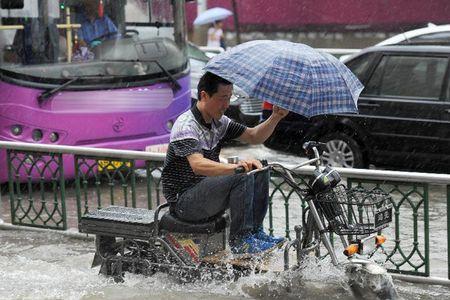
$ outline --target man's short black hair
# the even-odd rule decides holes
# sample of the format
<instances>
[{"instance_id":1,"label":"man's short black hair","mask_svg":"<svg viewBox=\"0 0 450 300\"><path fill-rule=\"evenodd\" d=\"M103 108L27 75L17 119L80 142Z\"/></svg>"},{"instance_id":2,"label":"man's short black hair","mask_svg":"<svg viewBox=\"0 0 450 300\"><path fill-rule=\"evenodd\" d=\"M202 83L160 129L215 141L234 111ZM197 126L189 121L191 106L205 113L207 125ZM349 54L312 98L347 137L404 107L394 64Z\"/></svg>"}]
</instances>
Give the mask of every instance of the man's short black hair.
<instances>
[{"instance_id":1,"label":"man's short black hair","mask_svg":"<svg viewBox=\"0 0 450 300\"><path fill-rule=\"evenodd\" d=\"M211 96L218 91L218 85L220 84L227 85L231 85L232 83L225 79L221 77L210 72L206 72L200 79L197 87L198 93L198 98L199 102L201 99L200 97L201 91L205 91L209 96Z\"/></svg>"}]
</instances>

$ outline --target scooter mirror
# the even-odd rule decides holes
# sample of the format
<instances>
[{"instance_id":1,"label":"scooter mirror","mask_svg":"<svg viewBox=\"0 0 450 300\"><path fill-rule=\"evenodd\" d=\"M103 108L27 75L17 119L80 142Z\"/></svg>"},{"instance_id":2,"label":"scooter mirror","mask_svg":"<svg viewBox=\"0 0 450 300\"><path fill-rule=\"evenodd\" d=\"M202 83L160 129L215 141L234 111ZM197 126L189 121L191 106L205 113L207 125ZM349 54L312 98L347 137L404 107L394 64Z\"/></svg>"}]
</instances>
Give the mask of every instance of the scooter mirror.
<instances>
[{"instance_id":1,"label":"scooter mirror","mask_svg":"<svg viewBox=\"0 0 450 300\"><path fill-rule=\"evenodd\" d=\"M308 141L303 144L303 148L305 151L305 153L309 160L310 159L315 158L314 150L312 149L317 148L319 155L326 149L326 144L321 142L312 141Z\"/></svg>"}]
</instances>

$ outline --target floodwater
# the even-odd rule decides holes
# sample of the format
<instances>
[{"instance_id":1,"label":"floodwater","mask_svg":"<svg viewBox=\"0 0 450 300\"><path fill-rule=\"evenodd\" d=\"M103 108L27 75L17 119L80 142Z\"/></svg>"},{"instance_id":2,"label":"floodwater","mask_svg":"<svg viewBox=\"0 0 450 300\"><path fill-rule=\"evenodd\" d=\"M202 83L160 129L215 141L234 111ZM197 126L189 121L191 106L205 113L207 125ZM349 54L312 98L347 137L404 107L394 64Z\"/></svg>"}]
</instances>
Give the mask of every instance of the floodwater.
<instances>
[{"instance_id":1,"label":"floodwater","mask_svg":"<svg viewBox=\"0 0 450 300\"><path fill-rule=\"evenodd\" d=\"M174 277L163 274L158 274L148 277L132 274L127 274L123 283L116 283L111 279L98 275L99 268L90 268L94 252L94 243L92 239L78 239L50 231L34 231L11 229L0 229L0 299L133 299L137 300L144 299L276 299L353 299L343 279L343 274L328 261L307 261L300 271L293 272L256 274L241 278L236 281L211 281L180 284ZM431 268L433 276L446 277L446 224L445 201L433 201L430 205L430 218ZM400 296L405 299L449 299L450 288L439 286L412 284L399 281L395 281ZM224 149L223 156L231 156L237 153L243 158L247 155L272 161L294 163L299 158L281 154L263 147L251 147L244 151L242 147L237 146ZM284 204L280 201L274 201L275 228L284 228ZM299 218L300 206L293 201L289 209L289 218L292 222L291 229ZM432 191L430 199L434 199L433 194L439 195L439 191ZM413 232L408 229L410 225L405 222L406 231Z\"/></svg>"},{"instance_id":2,"label":"floodwater","mask_svg":"<svg viewBox=\"0 0 450 300\"><path fill-rule=\"evenodd\" d=\"M171 299L175 300L198 299L316 299L353 299L342 279L344 275L327 261L318 263L308 262L301 271L278 274L269 273L252 275L228 282L215 281L181 284L174 278L164 274L159 274L149 277L131 274L127 274L123 283L117 283L98 274L99 267L90 268L94 250L93 241L73 238L49 231L1 230L0 265L0 299L126 299ZM395 281L399 294L405 299L443 299L450 294L450 289L439 286L426 286Z\"/></svg>"}]
</instances>

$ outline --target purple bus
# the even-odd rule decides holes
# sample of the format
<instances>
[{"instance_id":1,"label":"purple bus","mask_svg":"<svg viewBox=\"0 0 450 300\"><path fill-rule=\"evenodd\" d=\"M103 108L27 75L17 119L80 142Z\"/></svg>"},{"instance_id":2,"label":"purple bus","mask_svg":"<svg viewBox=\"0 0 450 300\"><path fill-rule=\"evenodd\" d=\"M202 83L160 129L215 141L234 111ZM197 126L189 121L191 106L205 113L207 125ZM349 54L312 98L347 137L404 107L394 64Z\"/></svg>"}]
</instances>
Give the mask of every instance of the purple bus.
<instances>
[{"instance_id":1,"label":"purple bus","mask_svg":"<svg viewBox=\"0 0 450 300\"><path fill-rule=\"evenodd\" d=\"M41 1L26 0L22 1L1 1L0 18L0 140L59 145L67 145L136 150L148 150L150 146L168 143L171 127L175 119L190 107L190 83L185 24L185 1L159 0L94 0L96 9L89 11L86 1L52 0ZM0 153L0 183L7 180L5 151ZM73 162L69 162L64 166L66 176L73 176Z\"/></svg>"}]
</instances>

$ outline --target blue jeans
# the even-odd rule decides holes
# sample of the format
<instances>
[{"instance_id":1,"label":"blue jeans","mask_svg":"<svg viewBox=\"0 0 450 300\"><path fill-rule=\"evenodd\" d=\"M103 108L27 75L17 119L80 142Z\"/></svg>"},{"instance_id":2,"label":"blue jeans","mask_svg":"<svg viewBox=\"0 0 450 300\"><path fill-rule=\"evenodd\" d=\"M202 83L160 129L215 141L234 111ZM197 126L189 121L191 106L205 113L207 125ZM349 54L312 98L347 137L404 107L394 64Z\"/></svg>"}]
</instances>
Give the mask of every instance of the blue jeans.
<instances>
[{"instance_id":1,"label":"blue jeans","mask_svg":"<svg viewBox=\"0 0 450 300\"><path fill-rule=\"evenodd\" d=\"M265 170L251 175L241 174L211 177L207 177L180 195L175 206L175 214L181 219L190 222L200 222L217 215L229 208L231 220L230 229L230 241L245 234L253 231L262 225L265 216L267 212L269 199L269 171Z\"/></svg>"}]
</instances>

